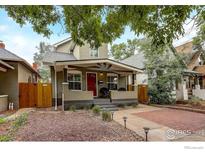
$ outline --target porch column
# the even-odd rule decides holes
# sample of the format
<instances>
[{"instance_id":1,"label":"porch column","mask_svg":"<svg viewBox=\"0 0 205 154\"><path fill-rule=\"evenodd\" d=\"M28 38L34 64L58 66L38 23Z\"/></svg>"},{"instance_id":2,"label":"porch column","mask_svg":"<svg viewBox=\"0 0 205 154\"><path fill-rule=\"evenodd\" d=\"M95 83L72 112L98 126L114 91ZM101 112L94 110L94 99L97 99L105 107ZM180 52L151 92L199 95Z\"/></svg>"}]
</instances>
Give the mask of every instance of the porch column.
<instances>
[{"instance_id":1,"label":"porch column","mask_svg":"<svg viewBox=\"0 0 205 154\"><path fill-rule=\"evenodd\" d=\"M196 79L196 84L195 88L198 89L200 89L199 78L199 76L197 76Z\"/></svg>"},{"instance_id":2,"label":"porch column","mask_svg":"<svg viewBox=\"0 0 205 154\"><path fill-rule=\"evenodd\" d=\"M63 68L63 81L66 82L67 82L67 75L68 77L67 71L68 73L67 68Z\"/></svg>"},{"instance_id":3,"label":"porch column","mask_svg":"<svg viewBox=\"0 0 205 154\"><path fill-rule=\"evenodd\" d=\"M55 110L57 110L57 74L56 65L56 61L54 65L54 71L55 75L54 79L55 77L55 87L53 88L55 88L54 92L55 90Z\"/></svg>"},{"instance_id":4,"label":"porch column","mask_svg":"<svg viewBox=\"0 0 205 154\"><path fill-rule=\"evenodd\" d=\"M64 107L65 103L64 104L65 98L65 88L67 88L66 85L68 85L67 78L68 74L66 73L68 72L67 69L68 68L63 68L63 77L62 90L62 111L64 111Z\"/></svg>"}]
</instances>

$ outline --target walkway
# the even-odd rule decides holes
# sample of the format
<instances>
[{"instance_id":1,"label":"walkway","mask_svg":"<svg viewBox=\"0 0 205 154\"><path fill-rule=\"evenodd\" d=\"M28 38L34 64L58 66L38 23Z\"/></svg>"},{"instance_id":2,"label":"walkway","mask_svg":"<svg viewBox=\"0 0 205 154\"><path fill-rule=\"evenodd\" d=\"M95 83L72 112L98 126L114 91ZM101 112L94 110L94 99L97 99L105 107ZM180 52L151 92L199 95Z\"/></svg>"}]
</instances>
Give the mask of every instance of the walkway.
<instances>
[{"instance_id":1,"label":"walkway","mask_svg":"<svg viewBox=\"0 0 205 154\"><path fill-rule=\"evenodd\" d=\"M148 136L148 140L151 141L168 141L172 140L193 141L205 141L205 131L201 131L202 128L205 128L205 123L203 122L205 118L205 115L199 114L201 113L196 113L185 111L176 110L160 108L151 106L143 105L140 104L137 108L130 109L117 111L114 114L114 120L123 125L124 125L124 122L122 118L124 116L128 117L127 122L127 127L143 137L145 137L145 133L144 132L143 127L149 127L150 129ZM186 128L190 128L193 127L193 129L188 130L185 132L181 132L180 129L182 130ZM192 130L199 130L193 134ZM195 124L188 127L187 126L191 124L190 123L194 123ZM190 119L190 115L192 118L192 113L194 118L195 119ZM175 129L178 128L178 130Z\"/></svg>"}]
</instances>

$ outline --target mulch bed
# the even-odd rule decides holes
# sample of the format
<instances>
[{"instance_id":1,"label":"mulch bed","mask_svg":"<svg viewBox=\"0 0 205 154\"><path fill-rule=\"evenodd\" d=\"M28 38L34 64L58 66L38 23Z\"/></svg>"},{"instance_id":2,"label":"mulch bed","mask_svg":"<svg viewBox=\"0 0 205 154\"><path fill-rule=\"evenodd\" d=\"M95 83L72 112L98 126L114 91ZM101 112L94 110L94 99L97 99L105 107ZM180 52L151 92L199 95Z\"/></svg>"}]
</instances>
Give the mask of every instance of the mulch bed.
<instances>
[{"instance_id":1,"label":"mulch bed","mask_svg":"<svg viewBox=\"0 0 205 154\"><path fill-rule=\"evenodd\" d=\"M175 105L176 106L182 107L186 107L190 108L195 109L205 110L205 102L201 103L203 102L195 102L181 101L177 101Z\"/></svg>"},{"instance_id":2,"label":"mulch bed","mask_svg":"<svg viewBox=\"0 0 205 154\"><path fill-rule=\"evenodd\" d=\"M134 115L141 117L148 120L153 121L159 124L178 130L182 130L195 131L200 130L205 128L205 115L200 113L191 112L179 110L169 109L163 109L161 110L152 111L148 112L134 113Z\"/></svg>"},{"instance_id":3,"label":"mulch bed","mask_svg":"<svg viewBox=\"0 0 205 154\"><path fill-rule=\"evenodd\" d=\"M46 111L37 111L29 113L28 120L27 124L20 129L16 134L15 139L18 141L140 141L144 139L139 136L131 130L126 129L122 126L114 121L110 122L106 122L102 121L100 117L93 116L93 114L87 111L83 111L71 112L67 111L63 113L64 112Z\"/></svg>"}]
</instances>

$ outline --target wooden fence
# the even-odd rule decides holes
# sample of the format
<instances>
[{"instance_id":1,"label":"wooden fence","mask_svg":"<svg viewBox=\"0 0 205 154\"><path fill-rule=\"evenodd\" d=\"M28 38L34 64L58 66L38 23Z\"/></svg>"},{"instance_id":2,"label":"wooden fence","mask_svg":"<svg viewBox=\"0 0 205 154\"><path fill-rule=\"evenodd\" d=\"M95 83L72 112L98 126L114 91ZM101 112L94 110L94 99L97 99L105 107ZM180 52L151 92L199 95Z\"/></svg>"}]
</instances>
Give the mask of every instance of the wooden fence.
<instances>
[{"instance_id":1,"label":"wooden fence","mask_svg":"<svg viewBox=\"0 0 205 154\"><path fill-rule=\"evenodd\" d=\"M19 83L19 106L20 108L35 107L51 107L52 105L52 93L51 84L49 83Z\"/></svg>"},{"instance_id":2,"label":"wooden fence","mask_svg":"<svg viewBox=\"0 0 205 154\"><path fill-rule=\"evenodd\" d=\"M148 102L148 98L149 100L148 95L148 86L146 85L138 85L138 101L141 103L147 104Z\"/></svg>"}]
</instances>

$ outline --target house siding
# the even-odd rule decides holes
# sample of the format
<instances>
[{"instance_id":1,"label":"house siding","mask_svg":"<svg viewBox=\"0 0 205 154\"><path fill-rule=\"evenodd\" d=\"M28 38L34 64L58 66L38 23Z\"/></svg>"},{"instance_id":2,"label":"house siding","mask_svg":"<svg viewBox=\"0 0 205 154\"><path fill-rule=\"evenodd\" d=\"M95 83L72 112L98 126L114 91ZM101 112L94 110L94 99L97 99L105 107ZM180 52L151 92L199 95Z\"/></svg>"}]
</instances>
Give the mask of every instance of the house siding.
<instances>
[{"instance_id":1,"label":"house siding","mask_svg":"<svg viewBox=\"0 0 205 154\"><path fill-rule=\"evenodd\" d=\"M10 102L11 100L14 104L14 108L18 108L19 106L19 99L18 94L19 96L18 79L18 63L14 62L6 62L10 65L14 67L14 70L10 69L7 70L7 72L0 72L0 84L1 82L0 89L0 94L3 95L8 95L9 101Z\"/></svg>"},{"instance_id":2,"label":"house siding","mask_svg":"<svg viewBox=\"0 0 205 154\"><path fill-rule=\"evenodd\" d=\"M18 66L18 82L21 83L19 82L24 82L28 83L30 77L32 84L34 82L33 75L34 74L23 65L19 63Z\"/></svg>"},{"instance_id":3,"label":"house siding","mask_svg":"<svg viewBox=\"0 0 205 154\"><path fill-rule=\"evenodd\" d=\"M74 51L73 50L73 54L78 60L81 59L96 59L92 57L91 58L90 53L91 49L89 44L86 43L82 46L80 46L76 45ZM75 43L72 41L68 41L70 42L64 43L56 47L56 51L59 52L66 53L70 53L70 49L73 48L73 47ZM108 58L108 45L106 44L102 44L102 46L98 49L99 51L97 59L98 58Z\"/></svg>"}]
</instances>

